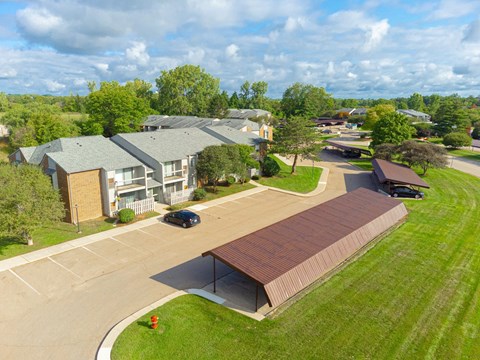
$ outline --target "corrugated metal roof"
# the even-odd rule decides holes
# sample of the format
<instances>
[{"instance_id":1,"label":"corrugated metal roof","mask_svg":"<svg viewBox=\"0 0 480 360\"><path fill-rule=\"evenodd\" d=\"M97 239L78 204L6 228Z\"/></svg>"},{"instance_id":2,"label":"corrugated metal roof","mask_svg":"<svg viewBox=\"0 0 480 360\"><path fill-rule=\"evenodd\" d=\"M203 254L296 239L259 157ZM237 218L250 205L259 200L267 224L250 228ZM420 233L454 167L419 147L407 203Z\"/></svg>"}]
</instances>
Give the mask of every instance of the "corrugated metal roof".
<instances>
[{"instance_id":1,"label":"corrugated metal roof","mask_svg":"<svg viewBox=\"0 0 480 360\"><path fill-rule=\"evenodd\" d=\"M360 188L353 191L236 240L206 252L202 256L211 255L255 281L264 288L268 300L271 305L277 306L310 284L322 275L349 257L356 251L399 221L408 214L404 204L364 188Z\"/></svg>"},{"instance_id":2,"label":"corrugated metal roof","mask_svg":"<svg viewBox=\"0 0 480 360\"><path fill-rule=\"evenodd\" d=\"M348 145L337 142L328 139L324 141L326 142L334 147L344 150L355 150L366 155L370 156L372 155L370 151L370 150L358 147Z\"/></svg>"},{"instance_id":3,"label":"corrugated metal roof","mask_svg":"<svg viewBox=\"0 0 480 360\"><path fill-rule=\"evenodd\" d=\"M389 182L393 183L402 184L412 185L425 188L429 188L429 185L420 178L413 170L408 167L403 165L390 162L385 160L379 159L373 159L372 164L375 173L382 184Z\"/></svg>"}]
</instances>

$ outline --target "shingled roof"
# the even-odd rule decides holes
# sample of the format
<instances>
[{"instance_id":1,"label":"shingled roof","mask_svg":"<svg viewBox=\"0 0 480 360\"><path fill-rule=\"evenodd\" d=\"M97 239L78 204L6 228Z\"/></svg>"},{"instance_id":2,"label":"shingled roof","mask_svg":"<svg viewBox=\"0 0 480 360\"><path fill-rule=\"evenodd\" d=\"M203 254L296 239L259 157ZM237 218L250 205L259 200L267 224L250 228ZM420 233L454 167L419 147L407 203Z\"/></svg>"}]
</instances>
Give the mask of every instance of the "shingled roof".
<instances>
[{"instance_id":1,"label":"shingled roof","mask_svg":"<svg viewBox=\"0 0 480 360\"><path fill-rule=\"evenodd\" d=\"M267 227L206 252L202 256L210 255L243 274L255 282L264 289L268 303L272 306L277 306L309 285L351 256L357 251L401 220L408 214L403 203L366 189L360 188Z\"/></svg>"}]
</instances>

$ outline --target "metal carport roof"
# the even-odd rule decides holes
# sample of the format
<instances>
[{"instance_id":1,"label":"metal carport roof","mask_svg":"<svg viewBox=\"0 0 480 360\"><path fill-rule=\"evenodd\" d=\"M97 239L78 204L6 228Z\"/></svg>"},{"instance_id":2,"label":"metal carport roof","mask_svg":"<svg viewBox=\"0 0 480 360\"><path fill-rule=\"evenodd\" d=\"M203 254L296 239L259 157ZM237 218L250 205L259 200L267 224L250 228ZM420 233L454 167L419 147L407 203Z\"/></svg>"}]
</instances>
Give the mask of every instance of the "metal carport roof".
<instances>
[{"instance_id":1,"label":"metal carport roof","mask_svg":"<svg viewBox=\"0 0 480 360\"><path fill-rule=\"evenodd\" d=\"M367 189L361 188L343 195L279 222L206 252L202 256L210 255L243 274L263 288L270 306L276 307L312 283L325 273L334 268L351 256L358 250L401 220L408 214L403 203Z\"/></svg>"},{"instance_id":2,"label":"metal carport roof","mask_svg":"<svg viewBox=\"0 0 480 360\"><path fill-rule=\"evenodd\" d=\"M373 159L372 162L373 170L379 180L381 184L389 183L411 185L426 188L430 188L430 186L419 177L413 170L408 167L403 165L390 162L385 160L379 159Z\"/></svg>"},{"instance_id":3,"label":"metal carport roof","mask_svg":"<svg viewBox=\"0 0 480 360\"><path fill-rule=\"evenodd\" d=\"M332 146L342 150L354 150L364 154L368 156L370 156L372 155L370 150L344 144L340 143L328 139L324 141L326 142Z\"/></svg>"}]
</instances>

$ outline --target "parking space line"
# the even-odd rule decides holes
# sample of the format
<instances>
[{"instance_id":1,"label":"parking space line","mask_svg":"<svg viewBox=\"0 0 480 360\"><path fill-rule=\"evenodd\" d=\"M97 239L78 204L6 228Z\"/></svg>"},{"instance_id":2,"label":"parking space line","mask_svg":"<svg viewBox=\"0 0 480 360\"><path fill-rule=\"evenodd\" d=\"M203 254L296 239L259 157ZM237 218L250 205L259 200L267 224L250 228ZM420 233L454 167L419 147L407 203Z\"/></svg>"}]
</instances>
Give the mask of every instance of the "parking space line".
<instances>
[{"instance_id":1,"label":"parking space line","mask_svg":"<svg viewBox=\"0 0 480 360\"><path fill-rule=\"evenodd\" d=\"M82 247L82 248L96 256L101 258L108 262L108 263L113 264L114 262L107 258L91 250L86 247Z\"/></svg>"},{"instance_id":2,"label":"parking space line","mask_svg":"<svg viewBox=\"0 0 480 360\"><path fill-rule=\"evenodd\" d=\"M82 277L77 274L63 265L56 261L50 257L47 257L48 259L62 268L76 277L80 279L82 279Z\"/></svg>"},{"instance_id":3,"label":"parking space line","mask_svg":"<svg viewBox=\"0 0 480 360\"><path fill-rule=\"evenodd\" d=\"M141 229L136 229L136 230L146 234L150 236L151 236L153 235Z\"/></svg>"},{"instance_id":4,"label":"parking space line","mask_svg":"<svg viewBox=\"0 0 480 360\"><path fill-rule=\"evenodd\" d=\"M113 237L110 237L110 239L111 239L118 242L127 247L131 248L140 253L144 254L148 254L150 253L137 249L137 248L127 244Z\"/></svg>"},{"instance_id":5,"label":"parking space line","mask_svg":"<svg viewBox=\"0 0 480 360\"><path fill-rule=\"evenodd\" d=\"M32 286L26 281L17 274L11 269L9 269L10 272L21 281L26 285L32 290L36 293L41 296L42 294Z\"/></svg>"}]
</instances>

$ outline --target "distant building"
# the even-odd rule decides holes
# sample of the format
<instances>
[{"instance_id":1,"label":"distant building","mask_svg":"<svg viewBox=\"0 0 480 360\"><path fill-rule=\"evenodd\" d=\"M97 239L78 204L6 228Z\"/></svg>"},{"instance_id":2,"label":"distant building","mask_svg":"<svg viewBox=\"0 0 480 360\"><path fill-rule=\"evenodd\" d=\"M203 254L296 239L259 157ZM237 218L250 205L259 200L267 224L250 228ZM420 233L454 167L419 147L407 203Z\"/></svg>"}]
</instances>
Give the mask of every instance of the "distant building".
<instances>
[{"instance_id":1,"label":"distant building","mask_svg":"<svg viewBox=\"0 0 480 360\"><path fill-rule=\"evenodd\" d=\"M264 118L268 121L271 117L271 113L265 110L257 109L228 109L227 116L227 118L238 119L247 119Z\"/></svg>"},{"instance_id":2,"label":"distant building","mask_svg":"<svg viewBox=\"0 0 480 360\"><path fill-rule=\"evenodd\" d=\"M350 116L362 116L366 115L367 111L367 109L365 108L343 108L338 110L337 109L337 114L340 113L346 113Z\"/></svg>"},{"instance_id":3,"label":"distant building","mask_svg":"<svg viewBox=\"0 0 480 360\"><path fill-rule=\"evenodd\" d=\"M9 132L8 128L4 125L0 124L0 137L7 137L9 136Z\"/></svg>"},{"instance_id":4,"label":"distant building","mask_svg":"<svg viewBox=\"0 0 480 360\"><path fill-rule=\"evenodd\" d=\"M403 114L410 118L414 119L418 122L431 122L431 116L428 114L411 109L400 109L395 111L398 113Z\"/></svg>"}]
</instances>

